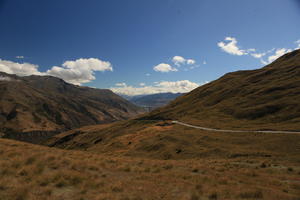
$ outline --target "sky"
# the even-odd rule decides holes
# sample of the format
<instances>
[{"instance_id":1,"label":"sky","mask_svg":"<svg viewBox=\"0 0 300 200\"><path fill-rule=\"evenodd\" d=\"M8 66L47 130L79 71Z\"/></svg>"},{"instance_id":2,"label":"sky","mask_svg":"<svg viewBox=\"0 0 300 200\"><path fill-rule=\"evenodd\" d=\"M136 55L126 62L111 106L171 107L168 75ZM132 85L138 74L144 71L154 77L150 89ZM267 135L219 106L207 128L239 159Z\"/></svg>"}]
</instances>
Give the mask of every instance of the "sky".
<instances>
[{"instance_id":1,"label":"sky","mask_svg":"<svg viewBox=\"0 0 300 200\"><path fill-rule=\"evenodd\" d=\"M256 69L268 64L280 56L295 49L300 48L300 0L158 0L12 0L0 0L0 71L16 74L21 76L32 75L49 75L59 77L70 83L97 88L108 88L117 93L129 95L137 95L164 92L188 92L197 87L214 80L229 72L240 70Z\"/></svg>"}]
</instances>

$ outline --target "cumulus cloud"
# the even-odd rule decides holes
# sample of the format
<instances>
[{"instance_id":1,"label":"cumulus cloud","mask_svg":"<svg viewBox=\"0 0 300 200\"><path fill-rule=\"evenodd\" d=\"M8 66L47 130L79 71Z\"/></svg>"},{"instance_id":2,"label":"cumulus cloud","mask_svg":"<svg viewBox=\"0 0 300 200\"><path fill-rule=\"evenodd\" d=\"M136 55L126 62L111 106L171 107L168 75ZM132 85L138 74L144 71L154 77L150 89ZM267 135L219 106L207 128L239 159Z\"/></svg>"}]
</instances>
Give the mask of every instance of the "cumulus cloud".
<instances>
[{"instance_id":1,"label":"cumulus cloud","mask_svg":"<svg viewBox=\"0 0 300 200\"><path fill-rule=\"evenodd\" d=\"M236 38L232 37L227 37L226 36L225 41L219 42L218 45L222 50L230 54L235 55L242 56L240 55L245 55L247 54L246 50L244 50L240 49L237 45L237 41Z\"/></svg>"},{"instance_id":2,"label":"cumulus cloud","mask_svg":"<svg viewBox=\"0 0 300 200\"><path fill-rule=\"evenodd\" d=\"M16 56L17 59L23 59L25 57L23 56Z\"/></svg>"},{"instance_id":3,"label":"cumulus cloud","mask_svg":"<svg viewBox=\"0 0 300 200\"><path fill-rule=\"evenodd\" d=\"M258 53L255 48L246 49L246 50L241 49L237 46L237 42L236 38L230 37L226 37L225 40L228 43L223 42L219 42L218 45L223 51L233 55L239 55L237 56L246 55L250 55L255 58L260 60L261 63L267 65L265 64L269 64L278 58L287 53L292 51L292 49L283 48L279 48L275 49L275 48L269 50L261 53ZM300 48L300 40L295 41L295 43L297 46L295 49L295 50ZM272 52L274 52L275 51L274 55Z\"/></svg>"},{"instance_id":4,"label":"cumulus cloud","mask_svg":"<svg viewBox=\"0 0 300 200\"><path fill-rule=\"evenodd\" d=\"M293 51L290 49L280 48L282 49L277 49L274 54L268 57L268 63L274 62L273 61L287 53Z\"/></svg>"},{"instance_id":5,"label":"cumulus cloud","mask_svg":"<svg viewBox=\"0 0 300 200\"><path fill-rule=\"evenodd\" d=\"M203 84L201 84L195 83L188 80L180 80L182 81L177 81L171 82L173 81L167 81L155 82L154 85L150 86L135 87L131 86L113 88L109 88L114 92L119 94L123 94L131 96L138 95L154 94L159 93L164 93L168 92L177 93L184 93L189 92L194 89L198 87Z\"/></svg>"},{"instance_id":6,"label":"cumulus cloud","mask_svg":"<svg viewBox=\"0 0 300 200\"><path fill-rule=\"evenodd\" d=\"M172 62L177 66L181 66L180 65L185 63L186 61L186 59L181 56L175 56L172 58Z\"/></svg>"},{"instance_id":7,"label":"cumulus cloud","mask_svg":"<svg viewBox=\"0 0 300 200\"><path fill-rule=\"evenodd\" d=\"M192 65L196 63L196 61L192 59L188 59L187 62L187 64Z\"/></svg>"},{"instance_id":8,"label":"cumulus cloud","mask_svg":"<svg viewBox=\"0 0 300 200\"><path fill-rule=\"evenodd\" d=\"M110 62L103 61L99 59L95 58L92 58L86 59L81 58L74 61L67 61L63 63L62 67L55 66L45 72L49 75L55 76L61 78L70 83L78 85L89 82L93 80L95 80L94 72L97 71L111 71L113 70L112 66Z\"/></svg>"},{"instance_id":9,"label":"cumulus cloud","mask_svg":"<svg viewBox=\"0 0 300 200\"><path fill-rule=\"evenodd\" d=\"M179 67L180 66L185 64L192 65L196 63L197 62L193 59L187 59L181 56L174 56L172 59L172 61L175 65Z\"/></svg>"},{"instance_id":10,"label":"cumulus cloud","mask_svg":"<svg viewBox=\"0 0 300 200\"><path fill-rule=\"evenodd\" d=\"M300 39L296 41L295 40L295 44L298 46L295 48L295 50L300 49Z\"/></svg>"},{"instance_id":11,"label":"cumulus cloud","mask_svg":"<svg viewBox=\"0 0 300 200\"><path fill-rule=\"evenodd\" d=\"M250 55L253 56L255 58L261 58L267 54L265 53L254 53Z\"/></svg>"},{"instance_id":12,"label":"cumulus cloud","mask_svg":"<svg viewBox=\"0 0 300 200\"><path fill-rule=\"evenodd\" d=\"M160 63L162 64L159 64L153 67L154 71L161 72L167 72L174 71L178 71L175 67L174 69L171 65L164 63Z\"/></svg>"},{"instance_id":13,"label":"cumulus cloud","mask_svg":"<svg viewBox=\"0 0 300 200\"><path fill-rule=\"evenodd\" d=\"M11 74L15 74L20 76L35 75L49 75L61 78L67 82L74 84L80 85L80 84L89 82L95 79L94 72L97 71L113 71L112 65L108 62L95 58L84 59L82 58L74 61L67 61L63 63L61 67L59 66L54 66L50 69L45 72L41 72L37 69L40 66L29 63L21 63L4 60L0 60L0 71L2 71Z\"/></svg>"},{"instance_id":14,"label":"cumulus cloud","mask_svg":"<svg viewBox=\"0 0 300 200\"><path fill-rule=\"evenodd\" d=\"M28 63L22 63L14 62L6 60L1 60L0 58L0 71L10 74L15 74L20 76L35 75L42 75L42 73L38 71L38 65L36 65Z\"/></svg>"}]
</instances>

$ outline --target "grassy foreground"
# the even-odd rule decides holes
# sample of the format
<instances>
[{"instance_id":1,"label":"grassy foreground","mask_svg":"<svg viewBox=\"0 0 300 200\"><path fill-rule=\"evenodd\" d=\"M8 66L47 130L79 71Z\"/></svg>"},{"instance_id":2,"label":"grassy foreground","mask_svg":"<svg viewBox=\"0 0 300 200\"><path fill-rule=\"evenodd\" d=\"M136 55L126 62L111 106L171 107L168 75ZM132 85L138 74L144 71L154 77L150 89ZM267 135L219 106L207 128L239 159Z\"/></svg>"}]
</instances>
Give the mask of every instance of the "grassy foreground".
<instances>
[{"instance_id":1,"label":"grassy foreground","mask_svg":"<svg viewBox=\"0 0 300 200\"><path fill-rule=\"evenodd\" d=\"M135 156L125 156L116 152L115 155L100 154L92 151L65 150L29 144L10 140L0 139L0 200L48 199L55 200L83 200L118 199L122 200L155 199L185 199L189 200L222 199L275 199L298 200L300 196L300 159L297 155L300 146L298 141L291 145L291 149L299 146L289 156L289 146L278 146L276 151L270 147L266 154L250 154L240 153L216 156L219 148L212 148L211 154L204 157L187 157L165 160L148 156L143 158L139 155ZM243 145L237 136L234 141L236 150ZM199 137L204 141L209 138L207 133L201 132ZM194 131L186 129L187 136L192 137L189 132ZM219 136L215 135L216 141L210 144L215 145ZM182 154L178 149L176 154ZM263 150L253 150L249 152Z\"/></svg>"}]
</instances>

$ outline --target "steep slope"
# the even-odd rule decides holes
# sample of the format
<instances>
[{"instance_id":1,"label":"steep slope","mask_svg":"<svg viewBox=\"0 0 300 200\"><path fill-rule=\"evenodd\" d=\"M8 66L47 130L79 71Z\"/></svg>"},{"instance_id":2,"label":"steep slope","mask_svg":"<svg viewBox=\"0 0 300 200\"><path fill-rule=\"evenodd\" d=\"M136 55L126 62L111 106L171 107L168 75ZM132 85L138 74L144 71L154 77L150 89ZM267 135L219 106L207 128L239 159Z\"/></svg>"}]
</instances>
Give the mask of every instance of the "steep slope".
<instances>
[{"instance_id":1,"label":"steep slope","mask_svg":"<svg viewBox=\"0 0 300 200\"><path fill-rule=\"evenodd\" d=\"M47 76L34 76L22 77L1 73L0 76L0 124L1 132L8 134L16 134L24 132L59 131L75 128L86 125L106 123L123 119L127 119L139 113L141 109L124 99L115 94L109 90L101 89L96 89L69 84L58 78Z\"/></svg>"},{"instance_id":2,"label":"steep slope","mask_svg":"<svg viewBox=\"0 0 300 200\"><path fill-rule=\"evenodd\" d=\"M261 69L256 70L240 71L229 73L217 80L200 87L187 94L180 97L163 108L159 108L144 117L143 119L167 119L178 120L191 123L193 124L217 128L232 128L243 129L247 128L256 129L279 129L300 130L300 50L296 50L281 57L274 62Z\"/></svg>"},{"instance_id":3,"label":"steep slope","mask_svg":"<svg viewBox=\"0 0 300 200\"><path fill-rule=\"evenodd\" d=\"M169 102L175 99L181 95L183 94L181 93L158 93L160 94L155 94L147 95L139 97L139 96L131 98L130 101L135 104L139 106L146 107L148 107L152 109L163 106L167 105Z\"/></svg>"}]
</instances>

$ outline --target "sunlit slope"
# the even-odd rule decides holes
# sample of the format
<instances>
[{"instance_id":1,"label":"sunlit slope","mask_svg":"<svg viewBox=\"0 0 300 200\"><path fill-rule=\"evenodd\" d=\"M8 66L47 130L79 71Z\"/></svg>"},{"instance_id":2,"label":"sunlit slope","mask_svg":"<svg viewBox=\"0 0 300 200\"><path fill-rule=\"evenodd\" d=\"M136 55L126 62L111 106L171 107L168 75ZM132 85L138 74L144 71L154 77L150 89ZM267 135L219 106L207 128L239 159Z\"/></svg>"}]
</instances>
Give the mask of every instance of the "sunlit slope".
<instances>
[{"instance_id":1,"label":"sunlit slope","mask_svg":"<svg viewBox=\"0 0 300 200\"><path fill-rule=\"evenodd\" d=\"M217 80L200 87L187 94L180 97L166 106L155 110L142 119L169 119L182 121L210 127L220 128L255 129L300 130L300 50L296 50L281 57L274 62L260 69L234 72L227 74Z\"/></svg>"}]
</instances>

